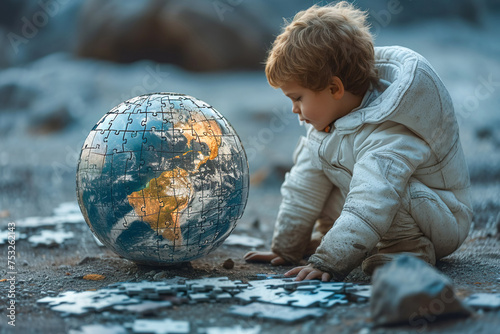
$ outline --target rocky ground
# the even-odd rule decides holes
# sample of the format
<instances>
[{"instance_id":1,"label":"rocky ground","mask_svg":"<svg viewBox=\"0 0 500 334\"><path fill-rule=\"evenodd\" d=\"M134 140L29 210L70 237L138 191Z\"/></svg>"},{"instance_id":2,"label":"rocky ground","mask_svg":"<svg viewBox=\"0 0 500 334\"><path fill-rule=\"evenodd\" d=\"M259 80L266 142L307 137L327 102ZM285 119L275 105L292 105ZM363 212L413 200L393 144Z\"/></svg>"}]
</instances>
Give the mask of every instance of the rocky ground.
<instances>
[{"instance_id":1,"label":"rocky ground","mask_svg":"<svg viewBox=\"0 0 500 334\"><path fill-rule=\"evenodd\" d=\"M269 265L245 263L242 257L251 248L224 245L206 257L178 267L166 268L139 266L97 245L85 224L65 224L65 230L73 232L77 236L56 247L39 246L34 248L25 238L16 242L16 269L18 282L16 286L16 329L9 327L5 318L1 322L0 333L64 333L88 324L114 324L121 325L134 320L139 316L114 311L80 316L63 316L44 305L37 304L36 300L70 290L81 291L99 289L113 283L126 281L137 282L144 280L159 281L166 278L180 276L192 279L204 277L218 277L225 276L232 280L241 280L246 282L256 273L281 274L291 267L273 267ZM226 313L229 307L237 302L220 303L201 303L194 305L180 305L147 318L167 318L190 321L192 333L197 333L198 329L209 327L232 327L239 325L245 328L261 327L261 333L318 333L331 332L350 333L354 332L369 333L441 332L450 333L492 333L500 324L500 311L478 312L469 318L452 318L433 323L419 323L418 327L405 326L374 328L371 323L369 303L354 303L349 306L337 306L328 310L325 316L318 319L302 321L295 324L283 324L270 320L248 319L235 317ZM471 234L459 251L439 262L437 268L452 279L457 290L457 295L462 298L477 292L498 292L500 268L498 246L498 236L492 231L477 227ZM250 202L247 209L246 219L242 221L234 233L250 235L266 240L266 245L257 249L268 249L271 230L271 217L279 197L275 190L270 189L260 198L266 200ZM345 281L356 283L370 283L370 278L357 269ZM7 304L8 282L0 282L2 304ZM17 231L32 235L39 232L41 228L28 228L17 225ZM87 274L97 274L105 276L104 280L96 281L82 279ZM234 261L234 268L225 269L223 263L230 258ZM9 279L8 270L1 268L0 277Z\"/></svg>"},{"instance_id":2,"label":"rocky ground","mask_svg":"<svg viewBox=\"0 0 500 334\"><path fill-rule=\"evenodd\" d=\"M262 250L269 248L275 218L280 201L279 186L291 164L291 153L298 137L303 131L289 111L289 102L277 92L268 87L262 72L229 72L194 74L174 66L145 61L119 65L100 61L76 59L64 52L50 55L23 66L5 69L0 72L0 96L3 102L0 114L0 231L7 231L8 224L32 216L49 216L60 203L75 200L75 169L81 145L95 122L110 108L125 99L150 91L178 91L195 96L210 103L227 117L239 134L249 154L252 185L247 209L234 233L251 235L265 240ZM500 46L497 41L498 17L485 15L478 25L451 20L402 26L378 25L377 45L398 44L413 48L427 57L441 76L454 99L465 153L470 168L474 209L474 225L468 238L456 253L441 260L436 267L452 279L461 298L477 292L499 292L500 260L499 236L500 208L500 137L498 132L500 100ZM0 282L1 333L64 333L91 323L124 323L132 320L133 316L113 313L88 315L81 317L63 317L44 306L35 304L38 299L64 291L97 289L116 282L149 280L178 276L197 278L208 276L224 276L245 281L255 273L280 274L290 268L245 263L242 258L248 248L224 245L206 257L177 268L155 268L138 266L97 246L85 224L68 224L64 226L76 236L57 247L33 247L27 240L19 239L16 244L16 329L7 324L6 313L8 282ZM261 326L261 333L323 333L327 332L390 333L434 332L457 333L494 333L500 324L500 312L477 312L471 317L463 319L448 319L416 328L405 326L386 328L372 328L368 303L334 307L322 318L289 325L255 319L236 318L225 314L228 304L183 305L167 310L159 316L190 321L193 334L200 328L212 326ZM357 268L346 281L369 283L370 279ZM6 245L2 245L3 263L0 267L0 279L8 277ZM270 131L272 118L278 118L285 126L279 131ZM101 281L83 280L85 274L100 274L106 277ZM222 265L230 257L235 263L234 269L225 269ZM30 235L38 230L19 227L18 231Z\"/></svg>"}]
</instances>

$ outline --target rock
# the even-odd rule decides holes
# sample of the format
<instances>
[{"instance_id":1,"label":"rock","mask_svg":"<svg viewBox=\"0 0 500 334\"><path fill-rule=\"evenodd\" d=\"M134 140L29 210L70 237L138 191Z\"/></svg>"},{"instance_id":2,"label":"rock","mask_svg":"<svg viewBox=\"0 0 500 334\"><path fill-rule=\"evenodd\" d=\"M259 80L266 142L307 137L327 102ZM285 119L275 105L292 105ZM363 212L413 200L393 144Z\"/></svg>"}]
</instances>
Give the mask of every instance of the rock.
<instances>
[{"instance_id":1,"label":"rock","mask_svg":"<svg viewBox=\"0 0 500 334\"><path fill-rule=\"evenodd\" d=\"M244 68L260 69L268 48L273 39L274 30L269 27L265 15L256 15L242 3L231 5L214 1L194 0L184 1L162 0L127 1L119 0L108 1L104 4L98 0L92 0L85 3L80 14L76 53L80 56L97 58L119 62L131 62L142 59L149 59L159 62L177 64L189 70L204 71Z\"/></svg>"},{"instance_id":2,"label":"rock","mask_svg":"<svg viewBox=\"0 0 500 334\"><path fill-rule=\"evenodd\" d=\"M236 7L227 5L222 9L218 8L216 2L200 0L181 1L163 0L135 1L111 0L104 5L98 0L86 1L80 14L79 34L77 40L77 56L91 57L120 62L131 62L141 59L150 59L156 61L177 64L189 70L204 71L243 68L262 68L261 64L265 57L266 50L272 41L274 31L270 29L263 16L253 15L244 5Z\"/></svg>"},{"instance_id":3,"label":"rock","mask_svg":"<svg viewBox=\"0 0 500 334\"><path fill-rule=\"evenodd\" d=\"M66 108L62 106L58 108L45 112L41 115L34 115L29 121L29 131L34 134L47 134L59 131L64 129L71 124L73 120L70 114Z\"/></svg>"},{"instance_id":4,"label":"rock","mask_svg":"<svg viewBox=\"0 0 500 334\"><path fill-rule=\"evenodd\" d=\"M228 259L224 261L223 266L223 268L228 269L233 269L235 264L233 260L230 258L228 258Z\"/></svg>"},{"instance_id":5,"label":"rock","mask_svg":"<svg viewBox=\"0 0 500 334\"><path fill-rule=\"evenodd\" d=\"M163 279L167 277L168 273L165 271L161 271L157 273L153 276L153 280L155 281L158 281Z\"/></svg>"},{"instance_id":6,"label":"rock","mask_svg":"<svg viewBox=\"0 0 500 334\"><path fill-rule=\"evenodd\" d=\"M451 315L462 316L468 316L472 312L457 298L451 280L423 261L411 256L402 255L392 262L376 270L372 280L373 288L370 303L372 319L375 325L383 325L405 323L413 327L424 329L427 323L435 321L439 317Z\"/></svg>"}]
</instances>

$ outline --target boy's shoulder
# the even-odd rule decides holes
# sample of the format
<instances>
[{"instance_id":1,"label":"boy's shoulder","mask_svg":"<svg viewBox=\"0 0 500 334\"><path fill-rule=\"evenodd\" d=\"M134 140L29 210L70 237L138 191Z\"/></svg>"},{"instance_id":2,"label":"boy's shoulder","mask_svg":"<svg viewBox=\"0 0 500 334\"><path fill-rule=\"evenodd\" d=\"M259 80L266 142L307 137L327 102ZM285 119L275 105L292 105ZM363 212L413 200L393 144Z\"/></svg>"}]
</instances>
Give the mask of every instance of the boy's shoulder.
<instances>
[{"instance_id":1,"label":"boy's shoulder","mask_svg":"<svg viewBox=\"0 0 500 334\"><path fill-rule=\"evenodd\" d=\"M335 129L343 134L354 133L367 124L382 124L388 122L392 122L400 124L411 130L417 136L425 140L432 148L436 152L446 151L458 138L458 126L452 101L449 93L439 76L427 60L417 52L401 46L375 47L376 65L378 73L378 87L374 87L366 94L370 95L368 103L339 119L334 124Z\"/></svg>"}]
</instances>

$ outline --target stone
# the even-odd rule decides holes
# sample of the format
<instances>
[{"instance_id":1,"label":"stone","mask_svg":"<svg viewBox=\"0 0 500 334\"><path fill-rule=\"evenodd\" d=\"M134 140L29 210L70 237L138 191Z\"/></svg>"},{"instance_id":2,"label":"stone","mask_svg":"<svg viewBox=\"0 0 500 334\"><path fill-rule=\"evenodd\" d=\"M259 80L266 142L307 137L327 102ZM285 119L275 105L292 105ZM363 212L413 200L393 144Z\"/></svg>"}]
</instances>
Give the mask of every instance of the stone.
<instances>
[{"instance_id":1,"label":"stone","mask_svg":"<svg viewBox=\"0 0 500 334\"><path fill-rule=\"evenodd\" d=\"M382 325L406 323L412 326L422 325L434 321L439 317L452 315L459 316L467 316L471 314L470 309L457 298L451 280L423 261L412 256L401 255L392 262L376 270L372 280L372 295L370 300L371 316L375 325Z\"/></svg>"},{"instance_id":2,"label":"stone","mask_svg":"<svg viewBox=\"0 0 500 334\"><path fill-rule=\"evenodd\" d=\"M81 18L76 40L76 51L79 56L90 57L120 62L132 62L142 59L149 59L159 62L176 64L193 71L208 71L241 68L260 69L261 63L265 56L266 49L273 39L273 30L269 26L265 16L254 13L244 4L238 4L236 11L233 5L222 4L224 9L218 8L221 4L217 2L198 0L182 1L156 0L130 1L125 6L122 0L109 0L104 8L100 0L91 0L84 3L81 13ZM126 32L122 27L128 27ZM226 6L229 10L225 14Z\"/></svg>"},{"instance_id":3,"label":"stone","mask_svg":"<svg viewBox=\"0 0 500 334\"><path fill-rule=\"evenodd\" d=\"M223 268L229 270L234 268L234 262L233 260L229 258L230 259L225 260L223 264Z\"/></svg>"}]
</instances>

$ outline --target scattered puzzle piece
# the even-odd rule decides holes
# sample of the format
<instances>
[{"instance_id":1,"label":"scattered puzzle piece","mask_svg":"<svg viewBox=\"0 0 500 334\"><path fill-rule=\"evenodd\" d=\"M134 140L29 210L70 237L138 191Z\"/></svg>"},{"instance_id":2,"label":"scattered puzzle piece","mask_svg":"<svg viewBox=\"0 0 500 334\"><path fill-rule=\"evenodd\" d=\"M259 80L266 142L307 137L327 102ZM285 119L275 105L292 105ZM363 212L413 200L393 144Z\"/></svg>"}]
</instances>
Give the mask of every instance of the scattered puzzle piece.
<instances>
[{"instance_id":1,"label":"scattered puzzle piece","mask_svg":"<svg viewBox=\"0 0 500 334\"><path fill-rule=\"evenodd\" d=\"M500 309L500 293L478 293L472 295L465 299L465 303L469 306L475 309L480 309L493 310Z\"/></svg>"},{"instance_id":2,"label":"scattered puzzle piece","mask_svg":"<svg viewBox=\"0 0 500 334\"><path fill-rule=\"evenodd\" d=\"M269 289L268 287L264 286L258 286L256 287L247 289L235 295L235 298L245 303L249 303L254 301L269 302L269 303L278 298L282 295L286 294L286 290L282 288Z\"/></svg>"},{"instance_id":3,"label":"scattered puzzle piece","mask_svg":"<svg viewBox=\"0 0 500 334\"><path fill-rule=\"evenodd\" d=\"M57 246L61 244L65 241L74 237L74 232L68 232L61 230L43 230L39 233L41 234L30 236L28 239L32 246L36 247L41 245L50 246Z\"/></svg>"},{"instance_id":4,"label":"scattered puzzle piece","mask_svg":"<svg viewBox=\"0 0 500 334\"><path fill-rule=\"evenodd\" d=\"M72 334L98 334L102 333L111 334L127 334L127 330L124 327L116 325L110 325L90 324L92 325L87 325L83 326L78 330L71 330L67 333Z\"/></svg>"},{"instance_id":5,"label":"scattered puzzle piece","mask_svg":"<svg viewBox=\"0 0 500 334\"><path fill-rule=\"evenodd\" d=\"M241 326L236 326L232 327L211 327L205 328L199 331L198 334L259 334L261 330L261 326L257 326L249 328L244 328Z\"/></svg>"},{"instance_id":6,"label":"scattered puzzle piece","mask_svg":"<svg viewBox=\"0 0 500 334\"><path fill-rule=\"evenodd\" d=\"M127 312L136 314L147 315L154 314L163 309L172 307L173 304L169 301L144 301L138 304L122 305L115 305L113 308L114 310Z\"/></svg>"},{"instance_id":7,"label":"scattered puzzle piece","mask_svg":"<svg viewBox=\"0 0 500 334\"><path fill-rule=\"evenodd\" d=\"M206 278L194 280L189 280L185 282L188 288L196 292L209 291L215 288L219 288L225 291L234 291L242 289L247 287L249 285L244 284L240 281L231 281L226 277L213 277L211 278Z\"/></svg>"},{"instance_id":8,"label":"scattered puzzle piece","mask_svg":"<svg viewBox=\"0 0 500 334\"><path fill-rule=\"evenodd\" d=\"M264 245L264 241L261 239L252 237L245 235L240 235L232 234L224 241L224 245L235 246L239 246L253 248L259 247Z\"/></svg>"},{"instance_id":9,"label":"scattered puzzle piece","mask_svg":"<svg viewBox=\"0 0 500 334\"><path fill-rule=\"evenodd\" d=\"M7 230L3 230L1 231L0 232L0 245L2 245L7 243L9 239L9 234L11 241L13 238L13 233ZM23 233L20 233L16 231L14 240L19 240L28 238L27 237L27 235Z\"/></svg>"},{"instance_id":10,"label":"scattered puzzle piece","mask_svg":"<svg viewBox=\"0 0 500 334\"><path fill-rule=\"evenodd\" d=\"M190 327L189 322L185 321L178 321L166 318L162 320L153 320L139 319L134 321L132 329L133 333L140 334L188 334L190 331Z\"/></svg>"},{"instance_id":11,"label":"scattered puzzle piece","mask_svg":"<svg viewBox=\"0 0 500 334\"><path fill-rule=\"evenodd\" d=\"M350 287L346 288L345 292L349 298L356 302L365 302L369 300L371 296L372 290L372 286L370 285L357 285Z\"/></svg>"},{"instance_id":12,"label":"scattered puzzle piece","mask_svg":"<svg viewBox=\"0 0 500 334\"><path fill-rule=\"evenodd\" d=\"M284 305L290 305L296 307L316 307L326 303L328 299L334 295L334 292L324 291L295 291L287 295L283 295L278 298L271 301L271 303L275 304Z\"/></svg>"},{"instance_id":13,"label":"scattered puzzle piece","mask_svg":"<svg viewBox=\"0 0 500 334\"><path fill-rule=\"evenodd\" d=\"M16 221L16 226L26 228L28 227L33 228L52 226L68 223L74 224L83 223L85 222L84 218L81 212L77 202L65 202L67 203L62 203L54 209L54 215L46 217L28 217L24 219Z\"/></svg>"},{"instance_id":14,"label":"scattered puzzle piece","mask_svg":"<svg viewBox=\"0 0 500 334\"><path fill-rule=\"evenodd\" d=\"M326 313L323 309L317 308L296 308L289 306L275 305L255 302L244 306L232 306L227 313L234 315L245 317L255 317L265 319L270 319L287 323L291 323L311 318L317 318L322 316Z\"/></svg>"}]
</instances>

